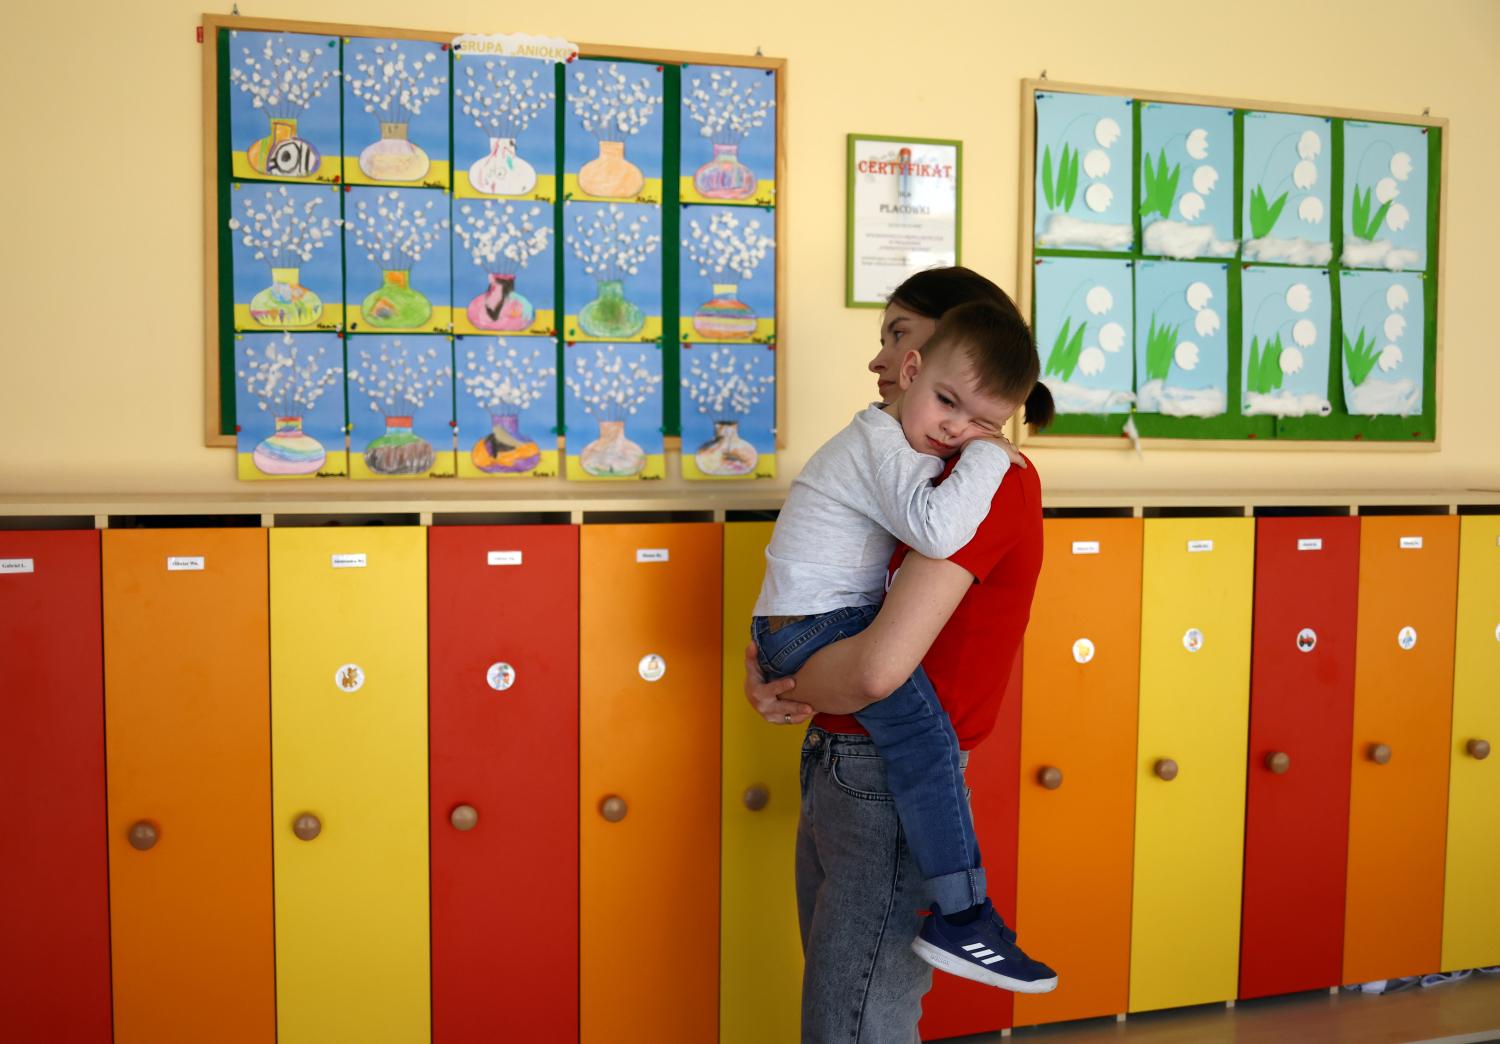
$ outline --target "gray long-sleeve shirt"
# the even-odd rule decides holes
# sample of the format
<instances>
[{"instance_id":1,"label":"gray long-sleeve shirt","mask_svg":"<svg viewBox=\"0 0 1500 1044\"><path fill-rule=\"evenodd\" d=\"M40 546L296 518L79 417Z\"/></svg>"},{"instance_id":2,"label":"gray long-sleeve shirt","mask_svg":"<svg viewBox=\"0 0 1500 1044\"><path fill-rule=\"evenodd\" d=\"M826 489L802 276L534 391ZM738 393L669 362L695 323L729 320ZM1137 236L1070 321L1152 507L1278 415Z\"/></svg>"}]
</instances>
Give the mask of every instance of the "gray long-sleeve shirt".
<instances>
[{"instance_id":1,"label":"gray long-sleeve shirt","mask_svg":"<svg viewBox=\"0 0 1500 1044\"><path fill-rule=\"evenodd\" d=\"M944 460L912 449L899 422L874 403L814 453L790 488L766 552L767 568L754 616L818 614L847 606L879 604L883 598L887 565L898 541L928 558L948 558L970 540L986 516L1010 462L1006 453L994 443L978 440L968 443L952 473L939 485L932 484L944 468Z\"/></svg>"}]
</instances>

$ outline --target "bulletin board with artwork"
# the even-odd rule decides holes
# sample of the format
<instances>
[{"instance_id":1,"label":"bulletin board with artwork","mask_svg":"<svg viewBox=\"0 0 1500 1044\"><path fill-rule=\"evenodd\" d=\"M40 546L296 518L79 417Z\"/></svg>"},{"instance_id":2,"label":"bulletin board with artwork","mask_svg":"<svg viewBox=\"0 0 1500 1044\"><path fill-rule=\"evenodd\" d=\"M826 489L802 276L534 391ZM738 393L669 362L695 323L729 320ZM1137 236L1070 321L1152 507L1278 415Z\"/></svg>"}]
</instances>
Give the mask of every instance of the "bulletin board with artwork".
<instances>
[{"instance_id":1,"label":"bulletin board with artwork","mask_svg":"<svg viewBox=\"0 0 1500 1044\"><path fill-rule=\"evenodd\" d=\"M1161 440L1163 445L1239 442L1291 446L1324 442L1437 447L1441 367L1441 257L1447 120L1027 80L1023 85L1021 305L1033 322L1045 381L1058 407L1055 423L1033 441L1093 445L1098 437Z\"/></svg>"},{"instance_id":2,"label":"bulletin board with artwork","mask_svg":"<svg viewBox=\"0 0 1500 1044\"><path fill-rule=\"evenodd\" d=\"M637 50L522 36L501 37L205 15L203 25L205 99L207 442L236 448L240 478L664 478L668 445L681 445L681 474L688 479L770 479L784 432L781 232L785 185L781 129L786 67L782 59Z\"/></svg>"}]
</instances>

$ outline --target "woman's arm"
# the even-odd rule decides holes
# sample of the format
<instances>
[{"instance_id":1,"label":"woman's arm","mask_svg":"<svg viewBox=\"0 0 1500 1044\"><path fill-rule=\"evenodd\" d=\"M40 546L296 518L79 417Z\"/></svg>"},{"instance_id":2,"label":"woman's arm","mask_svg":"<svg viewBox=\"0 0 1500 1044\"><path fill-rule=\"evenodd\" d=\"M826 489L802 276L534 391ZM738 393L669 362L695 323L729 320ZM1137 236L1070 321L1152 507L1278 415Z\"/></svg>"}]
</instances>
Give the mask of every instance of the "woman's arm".
<instances>
[{"instance_id":1,"label":"woman's arm","mask_svg":"<svg viewBox=\"0 0 1500 1044\"><path fill-rule=\"evenodd\" d=\"M852 714L889 695L912 674L975 579L966 569L950 561L930 559L908 552L874 621L864 632L826 647L814 655L792 679L766 683L754 667L754 656L748 656L745 694L754 709L772 723L783 723L788 713L795 722L806 719L808 708L827 713ZM781 698L794 688L791 698Z\"/></svg>"}]
</instances>

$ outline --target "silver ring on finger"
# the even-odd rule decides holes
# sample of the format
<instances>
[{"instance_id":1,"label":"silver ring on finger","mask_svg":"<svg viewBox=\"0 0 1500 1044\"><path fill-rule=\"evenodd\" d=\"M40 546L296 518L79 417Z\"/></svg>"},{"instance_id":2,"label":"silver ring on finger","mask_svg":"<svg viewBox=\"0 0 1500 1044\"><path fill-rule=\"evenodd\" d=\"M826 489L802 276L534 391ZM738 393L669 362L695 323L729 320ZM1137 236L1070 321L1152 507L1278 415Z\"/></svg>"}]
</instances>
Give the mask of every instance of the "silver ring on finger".
<instances>
[{"instance_id":1,"label":"silver ring on finger","mask_svg":"<svg viewBox=\"0 0 1500 1044\"><path fill-rule=\"evenodd\" d=\"M783 717L784 717L784 723L790 725L792 722L792 715L789 713L785 713Z\"/></svg>"}]
</instances>

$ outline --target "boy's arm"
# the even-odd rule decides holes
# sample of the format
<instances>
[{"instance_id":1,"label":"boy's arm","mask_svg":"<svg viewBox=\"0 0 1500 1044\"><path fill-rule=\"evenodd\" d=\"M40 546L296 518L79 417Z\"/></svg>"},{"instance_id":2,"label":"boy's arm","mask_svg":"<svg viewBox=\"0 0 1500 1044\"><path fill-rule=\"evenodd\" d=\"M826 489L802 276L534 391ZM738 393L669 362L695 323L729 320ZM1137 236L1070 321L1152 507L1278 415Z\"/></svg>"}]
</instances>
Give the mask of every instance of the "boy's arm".
<instances>
[{"instance_id":1,"label":"boy's arm","mask_svg":"<svg viewBox=\"0 0 1500 1044\"><path fill-rule=\"evenodd\" d=\"M906 555L875 620L861 634L833 643L815 654L792 679L765 682L750 655L747 659L745 694L751 706L771 723L784 723L789 713L793 724L806 718L809 708L823 713L853 714L892 693L913 673L975 579L966 569L950 561L926 558L913 552Z\"/></svg>"},{"instance_id":2,"label":"boy's arm","mask_svg":"<svg viewBox=\"0 0 1500 1044\"><path fill-rule=\"evenodd\" d=\"M990 511L992 501L1009 466L1009 456L999 444L978 438L966 445L956 466L940 485L932 485L932 457L912 449L900 435L900 445L889 448L877 468L869 488L879 514L874 520L915 552L930 559L947 559L968 543Z\"/></svg>"}]
</instances>

